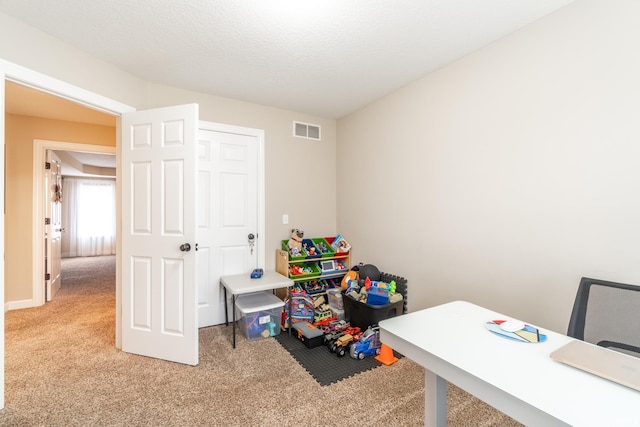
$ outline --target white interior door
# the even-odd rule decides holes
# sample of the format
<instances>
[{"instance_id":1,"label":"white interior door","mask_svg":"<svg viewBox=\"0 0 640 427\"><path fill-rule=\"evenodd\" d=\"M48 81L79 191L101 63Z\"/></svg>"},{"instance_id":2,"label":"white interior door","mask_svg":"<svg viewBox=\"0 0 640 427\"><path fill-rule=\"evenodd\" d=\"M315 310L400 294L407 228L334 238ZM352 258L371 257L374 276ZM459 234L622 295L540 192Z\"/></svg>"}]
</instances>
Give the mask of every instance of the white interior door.
<instances>
[{"instance_id":1,"label":"white interior door","mask_svg":"<svg viewBox=\"0 0 640 427\"><path fill-rule=\"evenodd\" d=\"M122 114L121 161L122 191L122 321L122 347L123 351L191 365L198 365L198 340L196 291L195 218L196 159L195 145L198 122L198 104L186 105Z\"/></svg>"},{"instance_id":2,"label":"white interior door","mask_svg":"<svg viewBox=\"0 0 640 427\"><path fill-rule=\"evenodd\" d=\"M46 160L47 167L45 171L45 204L46 208L45 237L45 293L46 301L51 301L61 286L61 234L62 230L61 217L62 191L61 161L53 151L47 149Z\"/></svg>"},{"instance_id":3,"label":"white interior door","mask_svg":"<svg viewBox=\"0 0 640 427\"><path fill-rule=\"evenodd\" d=\"M208 123L205 130L201 125L198 141L198 193L197 198L198 250L197 254L198 274L198 318L200 327L224 323L224 295L219 284L219 276L224 275L249 273L260 264L262 246L259 239L263 222L259 219L261 214L262 162L261 155L262 131Z\"/></svg>"}]
</instances>

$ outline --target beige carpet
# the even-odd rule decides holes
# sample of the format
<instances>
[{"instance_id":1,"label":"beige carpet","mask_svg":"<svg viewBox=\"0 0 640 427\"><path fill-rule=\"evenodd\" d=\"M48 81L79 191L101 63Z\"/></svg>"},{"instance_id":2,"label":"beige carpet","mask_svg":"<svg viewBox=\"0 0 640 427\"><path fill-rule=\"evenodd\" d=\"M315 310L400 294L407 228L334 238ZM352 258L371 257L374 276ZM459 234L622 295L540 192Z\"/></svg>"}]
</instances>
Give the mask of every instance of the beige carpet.
<instances>
[{"instance_id":1,"label":"beige carpet","mask_svg":"<svg viewBox=\"0 0 640 427\"><path fill-rule=\"evenodd\" d=\"M53 301L39 308L6 312L5 409L0 412L0 426L325 426L329 425L376 426L423 426L424 396L424 370L406 358L389 367L383 366L323 388L273 339L249 341L239 336L236 350L231 348L231 327L219 326L200 329L200 365L192 367L124 353L114 348L115 296L115 257L97 257L64 261L63 287ZM519 425L509 418L457 388L449 387L449 426L502 426Z\"/></svg>"}]
</instances>

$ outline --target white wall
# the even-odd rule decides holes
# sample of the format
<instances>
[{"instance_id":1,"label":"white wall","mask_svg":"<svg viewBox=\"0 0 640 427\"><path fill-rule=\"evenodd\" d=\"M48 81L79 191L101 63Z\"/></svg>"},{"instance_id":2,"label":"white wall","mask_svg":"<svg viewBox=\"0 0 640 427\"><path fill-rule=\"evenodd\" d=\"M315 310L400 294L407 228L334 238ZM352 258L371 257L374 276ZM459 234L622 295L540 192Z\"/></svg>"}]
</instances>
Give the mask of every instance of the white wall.
<instances>
[{"instance_id":1,"label":"white wall","mask_svg":"<svg viewBox=\"0 0 640 427\"><path fill-rule=\"evenodd\" d=\"M0 58L91 91L131 106L138 106L143 102L145 95L145 86L143 81L130 74L123 71L110 64L95 58L58 40L43 32L32 28L16 19L0 13Z\"/></svg>"},{"instance_id":2,"label":"white wall","mask_svg":"<svg viewBox=\"0 0 640 427\"><path fill-rule=\"evenodd\" d=\"M582 0L434 73L338 121L338 227L352 243L358 261L376 264L381 270L407 277L410 284L409 307L414 310L458 299L468 300L545 327L565 333L579 278L583 276L640 284L640 57L637 50L640 37L640 2L629 0Z\"/></svg>"}]
</instances>

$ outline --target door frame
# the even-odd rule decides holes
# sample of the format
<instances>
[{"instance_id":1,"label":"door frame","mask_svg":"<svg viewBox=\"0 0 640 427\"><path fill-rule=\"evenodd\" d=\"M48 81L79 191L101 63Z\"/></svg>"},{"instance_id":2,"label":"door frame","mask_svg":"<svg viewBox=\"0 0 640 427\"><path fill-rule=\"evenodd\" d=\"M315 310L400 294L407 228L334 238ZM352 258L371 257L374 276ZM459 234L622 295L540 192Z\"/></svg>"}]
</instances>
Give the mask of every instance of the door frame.
<instances>
[{"instance_id":1,"label":"door frame","mask_svg":"<svg viewBox=\"0 0 640 427\"><path fill-rule=\"evenodd\" d=\"M116 145L118 149L121 142L119 137L121 125L120 116L124 113L137 110L135 108L108 98L98 94L5 60L0 58L0 146L4 147L0 151L0 199L3 205L2 213L4 214L4 202L5 161L4 157L5 135L5 81L9 81L19 84L66 99L92 109L116 116ZM5 407L5 380L4 376L5 356L5 317L3 309L0 319L0 410ZM121 341L120 330L121 291L120 268L119 261L116 259L116 347L120 348ZM4 257L0 257L0 306L5 307L5 274ZM4 232L4 215L0 225L0 253L5 253ZM117 227L120 228L120 212L118 207L117 216ZM118 251L121 243L118 237L117 242ZM119 163L119 158L116 151L116 162ZM117 184L120 180L117 175Z\"/></svg>"},{"instance_id":2,"label":"door frame","mask_svg":"<svg viewBox=\"0 0 640 427\"><path fill-rule=\"evenodd\" d=\"M32 306L39 306L45 304L45 296L44 287L40 286L43 282L45 273L43 264L40 260L44 260L45 254L44 236L45 232L44 218L46 211L46 207L44 201L45 195L43 186L44 178L44 165L47 150L89 152L95 153L116 154L116 147L47 140L35 139L33 143L33 201L32 228L34 232L32 246L32 254L33 264L32 283L33 287L32 294ZM25 308L23 307L16 307L12 306L12 308ZM116 208L117 210L119 205L117 202Z\"/></svg>"}]
</instances>

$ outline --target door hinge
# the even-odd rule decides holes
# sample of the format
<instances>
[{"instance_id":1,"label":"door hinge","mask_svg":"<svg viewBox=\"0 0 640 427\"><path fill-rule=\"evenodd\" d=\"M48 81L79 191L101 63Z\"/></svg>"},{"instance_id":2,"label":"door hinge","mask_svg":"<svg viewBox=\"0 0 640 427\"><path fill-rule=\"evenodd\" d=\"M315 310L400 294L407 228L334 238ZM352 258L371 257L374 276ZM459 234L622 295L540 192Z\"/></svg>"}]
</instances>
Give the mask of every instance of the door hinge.
<instances>
[{"instance_id":1,"label":"door hinge","mask_svg":"<svg viewBox=\"0 0 640 427\"><path fill-rule=\"evenodd\" d=\"M50 273L46 273L45 276L45 280L50 280L51 278L51 277Z\"/></svg>"},{"instance_id":2,"label":"door hinge","mask_svg":"<svg viewBox=\"0 0 640 427\"><path fill-rule=\"evenodd\" d=\"M51 169L51 163L49 162L45 162L45 169L47 170Z\"/></svg>"},{"instance_id":3,"label":"door hinge","mask_svg":"<svg viewBox=\"0 0 640 427\"><path fill-rule=\"evenodd\" d=\"M50 220L51 222L50 218L45 218L45 225L50 225Z\"/></svg>"}]
</instances>

